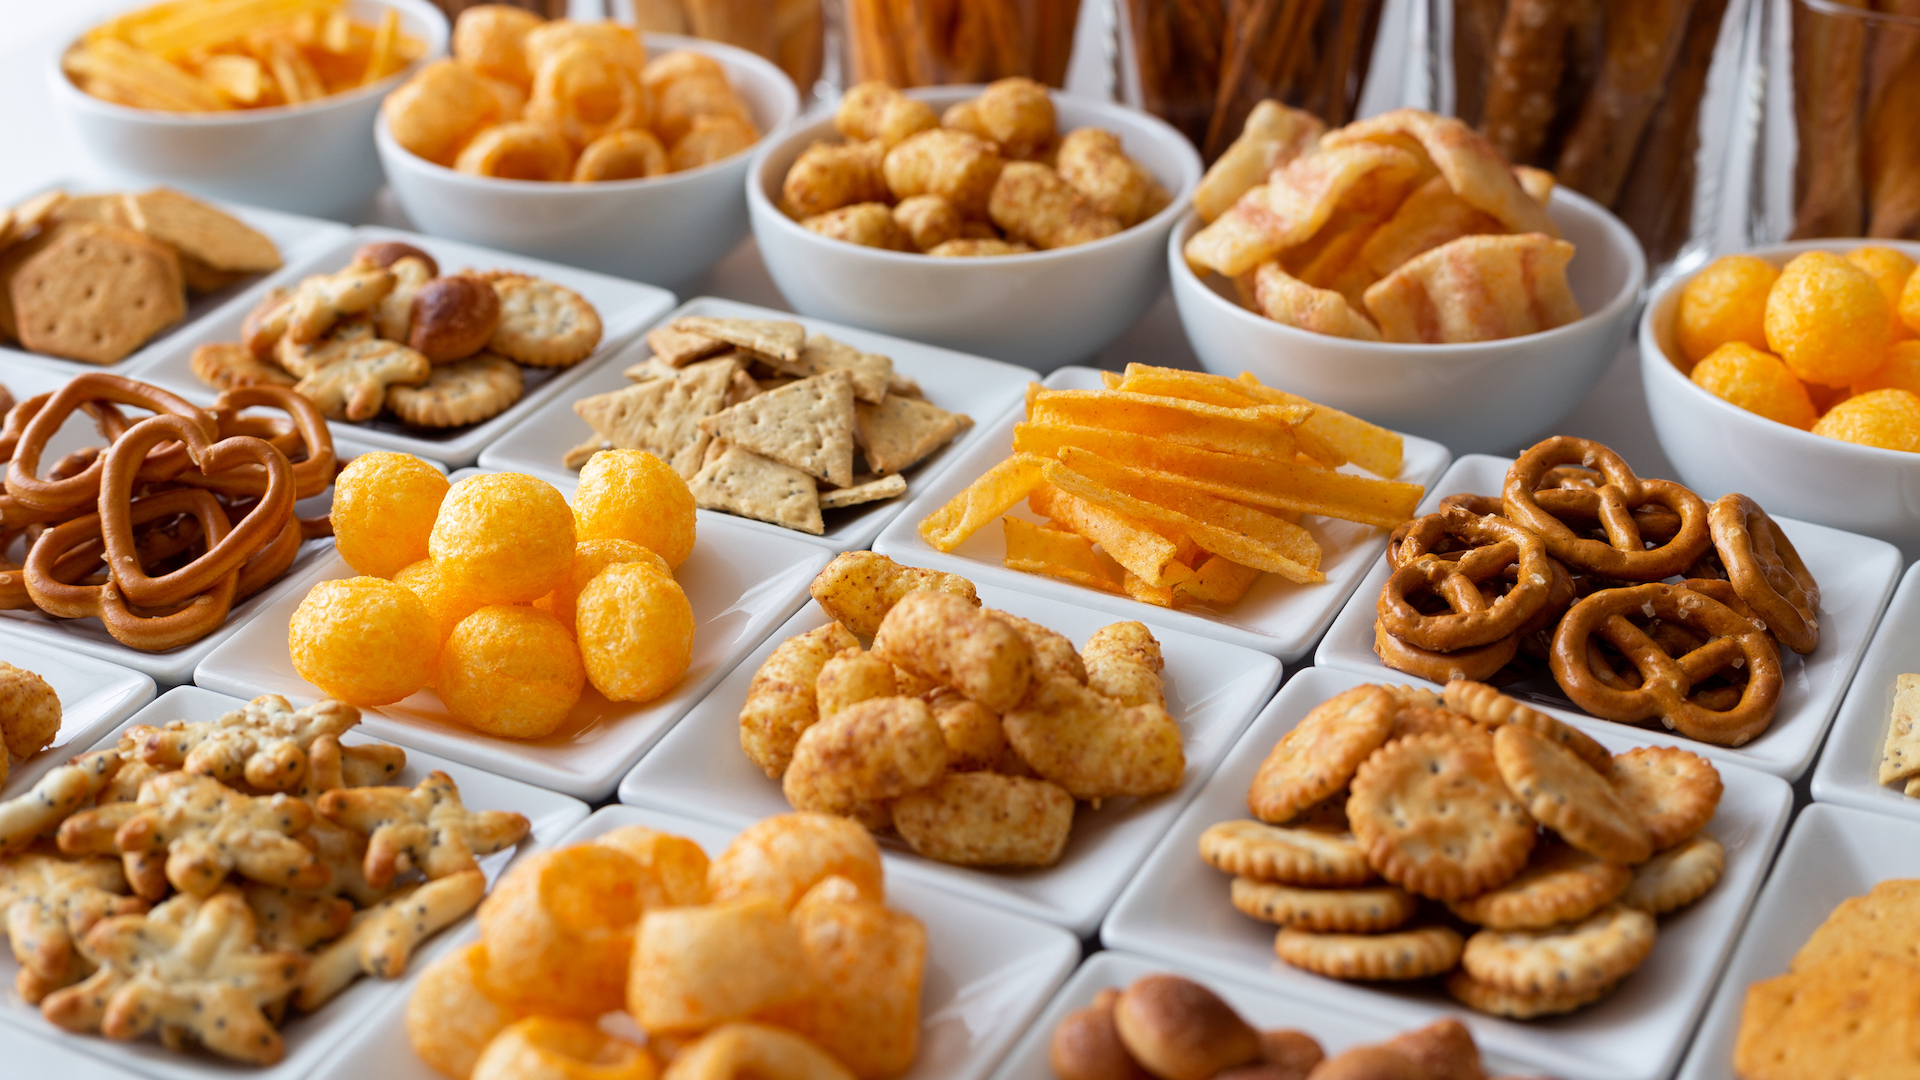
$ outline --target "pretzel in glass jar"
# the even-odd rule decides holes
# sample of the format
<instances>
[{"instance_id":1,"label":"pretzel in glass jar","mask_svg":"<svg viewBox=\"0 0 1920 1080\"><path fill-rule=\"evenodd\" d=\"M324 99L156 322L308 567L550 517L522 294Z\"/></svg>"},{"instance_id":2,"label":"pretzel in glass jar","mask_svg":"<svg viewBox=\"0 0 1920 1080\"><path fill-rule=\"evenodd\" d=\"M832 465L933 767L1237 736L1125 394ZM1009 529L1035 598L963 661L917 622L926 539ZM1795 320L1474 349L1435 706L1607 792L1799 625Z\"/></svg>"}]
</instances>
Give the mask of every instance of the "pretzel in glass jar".
<instances>
[{"instance_id":1,"label":"pretzel in glass jar","mask_svg":"<svg viewBox=\"0 0 1920 1080\"><path fill-rule=\"evenodd\" d=\"M1753 499L1735 492L1718 499L1709 510L1710 533L1733 590L1752 610L1782 644L1803 656L1818 646L1820 631L1817 611L1820 600L1819 586L1782 530Z\"/></svg>"},{"instance_id":2,"label":"pretzel in glass jar","mask_svg":"<svg viewBox=\"0 0 1920 1080\"><path fill-rule=\"evenodd\" d=\"M1487 645L1515 635L1545 605L1553 578L1541 538L1503 518L1477 515L1465 507L1454 506L1421 519L1400 547L1400 564L1383 587L1377 603L1378 622L1385 631L1418 648L1447 653ZM1430 552L1437 532L1466 546L1457 556L1443 558ZM1514 569L1513 585L1490 600L1482 587L1495 586L1508 569ZM1415 602L1428 597L1445 602L1448 612L1424 614Z\"/></svg>"},{"instance_id":3,"label":"pretzel in glass jar","mask_svg":"<svg viewBox=\"0 0 1920 1080\"><path fill-rule=\"evenodd\" d=\"M1688 489L1670 481L1639 478L1619 455L1597 442L1560 435L1538 443L1520 456L1508 471L1501 496L1506 518L1541 535L1550 554L1574 571L1631 581L1652 582L1681 573L1711 546L1706 503ZM1651 548L1633 512L1651 504L1678 515L1679 527L1670 539ZM1543 503L1541 489L1549 473L1571 464L1598 471L1604 481L1591 489L1553 487ZM1583 517L1588 503L1607 540L1584 538L1548 508L1558 501L1580 504Z\"/></svg>"}]
</instances>

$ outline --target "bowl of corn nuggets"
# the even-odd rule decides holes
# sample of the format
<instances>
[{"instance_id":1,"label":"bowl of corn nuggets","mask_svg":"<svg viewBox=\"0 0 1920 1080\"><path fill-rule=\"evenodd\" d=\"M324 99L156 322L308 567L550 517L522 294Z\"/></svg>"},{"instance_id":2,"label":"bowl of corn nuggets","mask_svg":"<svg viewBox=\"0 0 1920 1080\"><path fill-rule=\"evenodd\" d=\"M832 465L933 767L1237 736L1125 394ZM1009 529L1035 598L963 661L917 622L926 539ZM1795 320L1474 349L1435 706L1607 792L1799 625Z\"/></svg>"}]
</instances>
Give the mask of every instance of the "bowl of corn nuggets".
<instances>
[{"instance_id":1,"label":"bowl of corn nuggets","mask_svg":"<svg viewBox=\"0 0 1920 1080\"><path fill-rule=\"evenodd\" d=\"M1029 79L1013 78L986 85L896 90L878 82L851 88L838 105L764 143L749 169L748 200L753 230L774 282L795 310L808 314L1046 370L1092 355L1120 334L1151 307L1166 281L1160 252L1201 174L1199 158L1182 134L1153 116L1117 105L1064 97Z\"/></svg>"}]
</instances>

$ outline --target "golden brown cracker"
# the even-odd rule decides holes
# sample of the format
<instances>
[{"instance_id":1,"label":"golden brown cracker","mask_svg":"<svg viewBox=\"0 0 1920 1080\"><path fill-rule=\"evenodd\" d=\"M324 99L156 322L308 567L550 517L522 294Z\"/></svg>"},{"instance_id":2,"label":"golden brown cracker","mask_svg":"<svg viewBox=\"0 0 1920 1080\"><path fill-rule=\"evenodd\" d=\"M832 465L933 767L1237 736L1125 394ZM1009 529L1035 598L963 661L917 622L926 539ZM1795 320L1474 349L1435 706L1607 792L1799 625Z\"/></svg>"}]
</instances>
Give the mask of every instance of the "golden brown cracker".
<instances>
[{"instance_id":1,"label":"golden brown cracker","mask_svg":"<svg viewBox=\"0 0 1920 1080\"><path fill-rule=\"evenodd\" d=\"M1379 934L1324 934L1289 928L1277 932L1274 949L1277 956L1290 965L1333 978L1375 980L1407 980L1423 978L1449 970L1459 961L1463 941L1458 933L1444 926L1430 926Z\"/></svg>"},{"instance_id":2,"label":"golden brown cracker","mask_svg":"<svg viewBox=\"0 0 1920 1080\"><path fill-rule=\"evenodd\" d=\"M190 359L190 368L200 380L210 386L223 390L262 385L292 387L299 380L275 364L258 359L243 345L224 341L197 345Z\"/></svg>"},{"instance_id":3,"label":"golden brown cracker","mask_svg":"<svg viewBox=\"0 0 1920 1080\"><path fill-rule=\"evenodd\" d=\"M817 535L825 533L814 478L801 471L727 443L723 451L687 482L698 506L733 513Z\"/></svg>"},{"instance_id":4,"label":"golden brown cracker","mask_svg":"<svg viewBox=\"0 0 1920 1080\"><path fill-rule=\"evenodd\" d=\"M645 339L654 357L671 367L678 368L694 361L708 358L732 348L729 343L700 334L675 330L670 326L660 326L646 332Z\"/></svg>"},{"instance_id":5,"label":"golden brown cracker","mask_svg":"<svg viewBox=\"0 0 1920 1080\"><path fill-rule=\"evenodd\" d=\"M1695 835L1675 846L1660 852L1633 870L1632 882L1620 898L1623 903L1657 916L1692 903L1712 889L1724 872L1725 854L1723 846L1712 836L1703 833Z\"/></svg>"},{"instance_id":6,"label":"golden brown cracker","mask_svg":"<svg viewBox=\"0 0 1920 1080\"><path fill-rule=\"evenodd\" d=\"M106 226L83 224L64 227L51 243L21 264L10 282L10 296L19 339L29 350L96 364L114 364L185 315L184 286L176 255L132 231Z\"/></svg>"},{"instance_id":7,"label":"golden brown cracker","mask_svg":"<svg viewBox=\"0 0 1920 1080\"><path fill-rule=\"evenodd\" d=\"M1611 984L1638 967L1652 949L1657 931L1651 914L1616 903L1579 922L1536 930L1481 930L1468 939L1461 957L1462 966L1476 981L1515 993L1534 994L1550 991L1572 993Z\"/></svg>"},{"instance_id":8,"label":"golden brown cracker","mask_svg":"<svg viewBox=\"0 0 1920 1080\"><path fill-rule=\"evenodd\" d=\"M1518 993L1480 982L1462 969L1449 974L1445 987L1451 996L1476 1011L1512 1019L1525 1020L1572 1012L1606 996L1618 984L1610 983L1575 991L1550 991L1534 993Z\"/></svg>"},{"instance_id":9,"label":"golden brown cracker","mask_svg":"<svg viewBox=\"0 0 1920 1080\"><path fill-rule=\"evenodd\" d=\"M1815 967L1749 985L1732 1059L1734 1071L1745 1080L1819 1080L1842 1077L1852 1080L1901 1080L1920 1074L1920 968L1861 949L1837 954Z\"/></svg>"},{"instance_id":10,"label":"golden brown cracker","mask_svg":"<svg viewBox=\"0 0 1920 1080\"><path fill-rule=\"evenodd\" d=\"M1895 694L1889 717L1889 726L1879 770L1879 783L1886 784L1906 779L1920 773L1920 675L1902 673L1896 677Z\"/></svg>"},{"instance_id":11,"label":"golden brown cracker","mask_svg":"<svg viewBox=\"0 0 1920 1080\"><path fill-rule=\"evenodd\" d=\"M696 334L726 342L737 347L771 358L791 362L798 360L806 339L806 328L798 322L786 321L690 316L674 319L669 328L682 333Z\"/></svg>"},{"instance_id":12,"label":"golden brown cracker","mask_svg":"<svg viewBox=\"0 0 1920 1080\"><path fill-rule=\"evenodd\" d=\"M1534 817L1575 847L1606 861L1627 864L1642 862L1653 852L1650 837L1638 814L1607 782L1574 752L1529 728L1510 723L1497 730L1493 739L1494 756L1506 785Z\"/></svg>"},{"instance_id":13,"label":"golden brown cracker","mask_svg":"<svg viewBox=\"0 0 1920 1080\"><path fill-rule=\"evenodd\" d=\"M487 348L494 353L523 364L539 367L567 367L591 355L601 340L603 325L593 305L574 291L556 283L528 277L510 276L491 281L500 303L499 320Z\"/></svg>"},{"instance_id":14,"label":"golden brown cracker","mask_svg":"<svg viewBox=\"0 0 1920 1080\"><path fill-rule=\"evenodd\" d=\"M282 265L280 254L271 239L231 215L180 192L163 187L125 196L123 203L126 218L137 231L219 271L261 273L277 269Z\"/></svg>"},{"instance_id":15,"label":"golden brown cracker","mask_svg":"<svg viewBox=\"0 0 1920 1080\"><path fill-rule=\"evenodd\" d=\"M852 486L854 401L850 375L838 369L761 394L701 420L700 427L707 434L840 487Z\"/></svg>"},{"instance_id":16,"label":"golden brown cracker","mask_svg":"<svg viewBox=\"0 0 1920 1080\"><path fill-rule=\"evenodd\" d=\"M1388 739L1396 706L1393 697L1376 685L1353 688L1318 705L1268 753L1250 786L1248 804L1255 816L1268 823L1282 823L1347 785L1362 762Z\"/></svg>"},{"instance_id":17,"label":"golden brown cracker","mask_svg":"<svg viewBox=\"0 0 1920 1080\"><path fill-rule=\"evenodd\" d=\"M1411 894L1392 886L1353 889L1303 888L1237 876L1230 886L1230 900L1235 908L1250 917L1288 927L1318 932L1347 933L1380 933L1401 926L1416 914L1419 902Z\"/></svg>"},{"instance_id":18,"label":"golden brown cracker","mask_svg":"<svg viewBox=\"0 0 1920 1080\"><path fill-rule=\"evenodd\" d=\"M1502 783L1489 740L1483 733L1418 735L1388 743L1362 764L1354 778L1347 812L1356 836L1376 872L1416 894L1453 901L1477 894L1507 881L1525 865L1535 839L1535 822Z\"/></svg>"},{"instance_id":19,"label":"golden brown cracker","mask_svg":"<svg viewBox=\"0 0 1920 1080\"><path fill-rule=\"evenodd\" d=\"M873 404L862 402L855 405L854 436L870 467L877 473L896 473L914 465L946 444L973 423L966 415L947 411L922 400L890 394L883 403Z\"/></svg>"},{"instance_id":20,"label":"golden brown cracker","mask_svg":"<svg viewBox=\"0 0 1920 1080\"><path fill-rule=\"evenodd\" d=\"M1226 873L1255 880L1305 886L1330 887L1354 887L1376 880L1352 834L1272 826L1260 822L1242 820L1216 823L1203 832L1199 840L1200 857L1210 865Z\"/></svg>"},{"instance_id":21,"label":"golden brown cracker","mask_svg":"<svg viewBox=\"0 0 1920 1080\"><path fill-rule=\"evenodd\" d=\"M1841 902L1795 955L1790 968L1796 972L1820 963L1829 957L1856 949L1870 949L1920 966L1920 879L1894 879L1880 882L1866 894Z\"/></svg>"},{"instance_id":22,"label":"golden brown cracker","mask_svg":"<svg viewBox=\"0 0 1920 1080\"><path fill-rule=\"evenodd\" d=\"M1640 747L1615 756L1608 777L1615 791L1636 811L1648 831L1654 851L1670 848L1698 832L1713 818L1724 787L1717 769L1707 759L1676 747Z\"/></svg>"},{"instance_id":23,"label":"golden brown cracker","mask_svg":"<svg viewBox=\"0 0 1920 1080\"><path fill-rule=\"evenodd\" d=\"M1602 861L1563 843L1537 844L1527 866L1511 880L1498 888L1449 905L1456 915L1465 920L1492 929L1534 929L1580 920L1622 895L1634 880L1634 872L1627 867Z\"/></svg>"},{"instance_id":24,"label":"golden brown cracker","mask_svg":"<svg viewBox=\"0 0 1920 1080\"><path fill-rule=\"evenodd\" d=\"M388 391L387 406L404 422L424 427L440 428L461 426L480 422L505 411L521 398L525 385L520 367L509 360L484 352L471 358L435 366L425 382L416 387L396 386Z\"/></svg>"},{"instance_id":25,"label":"golden brown cracker","mask_svg":"<svg viewBox=\"0 0 1920 1080\"><path fill-rule=\"evenodd\" d=\"M1605 772L1611 767L1611 756L1603 746L1591 737L1543 712L1530 707L1486 684L1467 680L1453 680L1444 688L1443 696L1448 707L1463 713L1489 728L1512 723L1527 727L1565 746L1597 770Z\"/></svg>"}]
</instances>

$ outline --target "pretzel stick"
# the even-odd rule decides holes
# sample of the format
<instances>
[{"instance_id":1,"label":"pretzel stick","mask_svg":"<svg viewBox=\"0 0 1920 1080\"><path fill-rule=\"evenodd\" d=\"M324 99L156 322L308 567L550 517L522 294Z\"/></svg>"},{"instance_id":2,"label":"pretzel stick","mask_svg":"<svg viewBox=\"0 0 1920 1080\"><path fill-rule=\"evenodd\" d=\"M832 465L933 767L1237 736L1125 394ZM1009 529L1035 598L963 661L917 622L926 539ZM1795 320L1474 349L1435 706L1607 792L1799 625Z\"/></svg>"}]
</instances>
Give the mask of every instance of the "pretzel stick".
<instances>
[{"instance_id":1,"label":"pretzel stick","mask_svg":"<svg viewBox=\"0 0 1920 1080\"><path fill-rule=\"evenodd\" d=\"M1536 160L1557 109L1556 93L1561 79L1567 40L1564 5L1554 0L1512 0L1501 27L1488 88L1482 127L1488 138L1511 162L1526 163Z\"/></svg>"},{"instance_id":2,"label":"pretzel stick","mask_svg":"<svg viewBox=\"0 0 1920 1080\"><path fill-rule=\"evenodd\" d=\"M1342 0L1338 16L1334 23L1331 48L1323 66L1324 76L1317 81L1321 88L1318 93L1324 104L1318 114L1331 126L1345 125L1351 118L1360 91L1363 87L1383 0Z\"/></svg>"},{"instance_id":3,"label":"pretzel stick","mask_svg":"<svg viewBox=\"0 0 1920 1080\"><path fill-rule=\"evenodd\" d=\"M1017 0L969 0L966 7L980 9L990 51L991 79L1030 74L1031 69L1031 48L1022 14L1015 5Z\"/></svg>"},{"instance_id":4,"label":"pretzel stick","mask_svg":"<svg viewBox=\"0 0 1920 1080\"><path fill-rule=\"evenodd\" d=\"M1454 0L1452 50L1455 92L1454 114L1469 125L1480 126L1484 115L1492 70L1506 7L1506 0Z\"/></svg>"},{"instance_id":5,"label":"pretzel stick","mask_svg":"<svg viewBox=\"0 0 1920 1080\"><path fill-rule=\"evenodd\" d=\"M1608 9L1605 56L1600 75L1562 149L1555 171L1561 182L1607 205L1614 203L1628 171L1632 157L1656 105L1683 38L1693 0L1617 0Z\"/></svg>"},{"instance_id":6,"label":"pretzel stick","mask_svg":"<svg viewBox=\"0 0 1920 1080\"><path fill-rule=\"evenodd\" d=\"M1864 189L1861 166L1861 103L1865 49L1865 25L1861 19L1822 15L1793 3L1794 94L1799 150L1796 172L1796 220L1791 238L1858 235L1864 224ZM1866 8L1865 0L1835 0L1850 6Z\"/></svg>"},{"instance_id":7,"label":"pretzel stick","mask_svg":"<svg viewBox=\"0 0 1920 1080\"><path fill-rule=\"evenodd\" d=\"M1920 27L1882 21L1875 25L1874 39L1867 69L1868 78L1866 96L1867 112L1871 115L1895 80L1899 78L1911 59L1920 51ZM1880 0L1875 6L1882 12L1920 20L1920 0Z\"/></svg>"},{"instance_id":8,"label":"pretzel stick","mask_svg":"<svg viewBox=\"0 0 1920 1080\"><path fill-rule=\"evenodd\" d=\"M1689 228L1700 110L1709 68L1729 0L1697 0L1661 104L1647 127L1616 209L1623 221L1633 230L1652 261L1663 262L1677 251Z\"/></svg>"},{"instance_id":9,"label":"pretzel stick","mask_svg":"<svg viewBox=\"0 0 1920 1080\"><path fill-rule=\"evenodd\" d=\"M1070 60L1079 9L1079 0L1035 0L1033 27L1033 78L1054 87L1063 87Z\"/></svg>"},{"instance_id":10,"label":"pretzel stick","mask_svg":"<svg viewBox=\"0 0 1920 1080\"><path fill-rule=\"evenodd\" d=\"M1920 129L1916 129L1915 118L1920 116L1920 55L1910 59L1903 70L1890 79L1870 119L1865 163L1872 216L1867 233L1873 237L1920 239Z\"/></svg>"}]
</instances>

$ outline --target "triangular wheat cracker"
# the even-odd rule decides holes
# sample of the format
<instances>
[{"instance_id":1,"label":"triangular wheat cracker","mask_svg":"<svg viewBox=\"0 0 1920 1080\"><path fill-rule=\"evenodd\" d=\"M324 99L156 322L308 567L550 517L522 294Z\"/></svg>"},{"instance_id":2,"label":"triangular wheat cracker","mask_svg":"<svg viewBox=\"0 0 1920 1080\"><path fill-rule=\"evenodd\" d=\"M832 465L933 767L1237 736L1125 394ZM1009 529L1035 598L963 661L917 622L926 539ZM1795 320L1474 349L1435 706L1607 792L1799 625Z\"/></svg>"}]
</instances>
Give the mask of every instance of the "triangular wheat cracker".
<instances>
[{"instance_id":1,"label":"triangular wheat cracker","mask_svg":"<svg viewBox=\"0 0 1920 1080\"><path fill-rule=\"evenodd\" d=\"M700 334L676 330L671 326L655 327L646 333L645 340L655 357L667 365L678 368L694 361L714 356L730 347L726 341Z\"/></svg>"},{"instance_id":2,"label":"triangular wheat cracker","mask_svg":"<svg viewBox=\"0 0 1920 1080\"><path fill-rule=\"evenodd\" d=\"M1920 775L1920 674L1899 674L1896 680L1895 694L1889 718L1889 726L1880 766L1879 783L1886 784Z\"/></svg>"},{"instance_id":3,"label":"triangular wheat cracker","mask_svg":"<svg viewBox=\"0 0 1920 1080\"><path fill-rule=\"evenodd\" d=\"M820 334L813 334L807 338L798 358L789 362L775 357L767 360L770 366L801 378L816 376L837 369L846 369L852 378L855 396L861 401L878 404L888 396L893 378L893 361L884 355L864 353L850 346Z\"/></svg>"},{"instance_id":4,"label":"triangular wheat cracker","mask_svg":"<svg viewBox=\"0 0 1920 1080\"><path fill-rule=\"evenodd\" d=\"M855 409L855 434L871 469L879 473L897 473L923 459L971 425L971 419L963 414L952 413L920 400L891 394L886 401L876 405L861 403Z\"/></svg>"},{"instance_id":5,"label":"triangular wheat cracker","mask_svg":"<svg viewBox=\"0 0 1920 1080\"><path fill-rule=\"evenodd\" d=\"M905 492L907 488L905 479L896 474L848 487L819 493L819 502L822 510L841 508L890 498Z\"/></svg>"},{"instance_id":6,"label":"triangular wheat cracker","mask_svg":"<svg viewBox=\"0 0 1920 1080\"><path fill-rule=\"evenodd\" d=\"M706 419L700 425L708 434L806 472L839 487L852 486L854 402L850 373L837 370L758 395Z\"/></svg>"},{"instance_id":7,"label":"triangular wheat cracker","mask_svg":"<svg viewBox=\"0 0 1920 1080\"><path fill-rule=\"evenodd\" d=\"M676 319L670 324L670 329L683 333L696 334L715 339L773 358L790 362L798 359L806 337L805 328L797 322L688 316Z\"/></svg>"},{"instance_id":8,"label":"triangular wheat cracker","mask_svg":"<svg viewBox=\"0 0 1920 1080\"><path fill-rule=\"evenodd\" d=\"M573 410L614 448L647 450L668 463L681 477L691 477L699 468L709 437L698 422L718 411L737 365L731 357L695 363L680 371L675 378L658 378L616 391L575 401Z\"/></svg>"},{"instance_id":9,"label":"triangular wheat cracker","mask_svg":"<svg viewBox=\"0 0 1920 1080\"><path fill-rule=\"evenodd\" d=\"M729 444L719 456L711 461L688 482L698 507L732 513L820 536L825 531L814 479L801 471Z\"/></svg>"}]
</instances>

